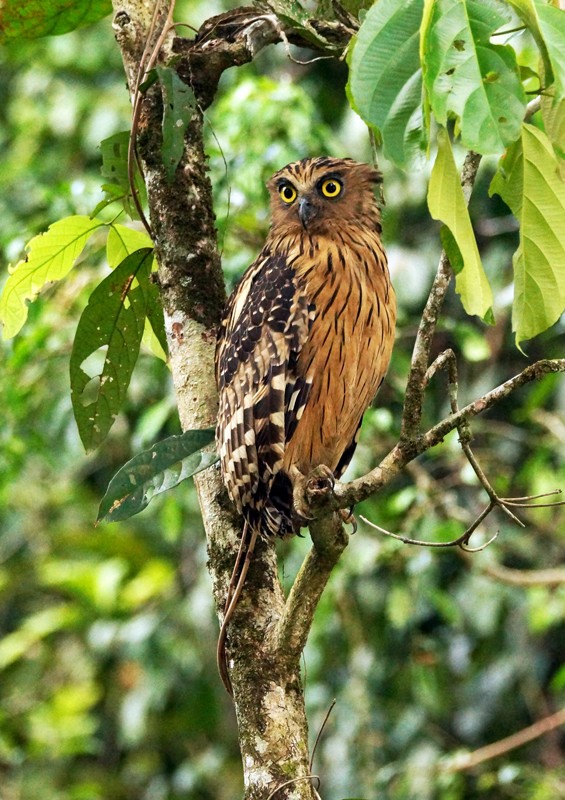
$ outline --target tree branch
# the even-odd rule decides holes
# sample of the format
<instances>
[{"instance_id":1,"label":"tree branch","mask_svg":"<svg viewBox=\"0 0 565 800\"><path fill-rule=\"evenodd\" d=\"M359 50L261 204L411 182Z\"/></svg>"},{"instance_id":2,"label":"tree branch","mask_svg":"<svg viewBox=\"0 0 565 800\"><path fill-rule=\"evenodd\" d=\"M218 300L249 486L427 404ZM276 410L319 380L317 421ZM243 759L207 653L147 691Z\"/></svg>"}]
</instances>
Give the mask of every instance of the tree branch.
<instances>
[{"instance_id":1,"label":"tree branch","mask_svg":"<svg viewBox=\"0 0 565 800\"><path fill-rule=\"evenodd\" d=\"M457 428L464 422L487 410L527 383L539 379L548 374L560 372L565 372L565 358L539 361L526 367L523 371L458 411L450 415L413 441L404 442L399 441L375 469L365 475L346 484L336 484L333 497L323 501L324 506L333 509L348 508L366 499L387 484L400 473L404 466L416 457L442 441L448 433Z\"/></svg>"},{"instance_id":2,"label":"tree branch","mask_svg":"<svg viewBox=\"0 0 565 800\"><path fill-rule=\"evenodd\" d=\"M556 587L565 584L565 568L553 568L533 570L522 570L510 568L500 565L486 565L481 568L481 572L487 576L496 580L510 585L523 587L538 586Z\"/></svg>"},{"instance_id":3,"label":"tree branch","mask_svg":"<svg viewBox=\"0 0 565 800\"><path fill-rule=\"evenodd\" d=\"M453 274L446 252L443 250L440 256L438 268L419 326L413 350L411 365L405 396L401 427L400 442L411 442L418 434L420 428L425 387L431 347L437 324ZM469 151L466 156L461 175L461 183L467 204L471 195L481 158L479 154Z\"/></svg>"},{"instance_id":4,"label":"tree branch","mask_svg":"<svg viewBox=\"0 0 565 800\"><path fill-rule=\"evenodd\" d=\"M565 709L561 709L553 714L510 736L470 753L459 753L444 766L444 772L458 772L474 768L484 762L500 756L518 747L522 746L551 731L560 726L565 724Z\"/></svg>"},{"instance_id":5,"label":"tree branch","mask_svg":"<svg viewBox=\"0 0 565 800\"><path fill-rule=\"evenodd\" d=\"M332 572L348 542L349 538L344 529L341 517L336 513L322 516L309 524L313 545L306 557L294 582L285 605L283 614L274 633L274 647L283 657L298 658L304 649L318 603Z\"/></svg>"}]
</instances>

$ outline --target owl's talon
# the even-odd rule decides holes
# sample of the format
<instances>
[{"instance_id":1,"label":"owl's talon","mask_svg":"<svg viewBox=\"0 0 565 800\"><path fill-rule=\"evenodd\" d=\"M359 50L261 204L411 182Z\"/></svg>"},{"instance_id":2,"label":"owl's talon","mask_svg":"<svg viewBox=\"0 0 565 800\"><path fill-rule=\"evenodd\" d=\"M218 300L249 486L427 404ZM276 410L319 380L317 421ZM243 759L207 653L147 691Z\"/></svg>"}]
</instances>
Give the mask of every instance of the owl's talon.
<instances>
[{"instance_id":1,"label":"owl's talon","mask_svg":"<svg viewBox=\"0 0 565 800\"><path fill-rule=\"evenodd\" d=\"M352 508L347 509L340 509L339 513L341 517L344 524L350 524L352 527L351 535L353 535L357 532L358 528L358 524L355 516L354 516Z\"/></svg>"}]
</instances>

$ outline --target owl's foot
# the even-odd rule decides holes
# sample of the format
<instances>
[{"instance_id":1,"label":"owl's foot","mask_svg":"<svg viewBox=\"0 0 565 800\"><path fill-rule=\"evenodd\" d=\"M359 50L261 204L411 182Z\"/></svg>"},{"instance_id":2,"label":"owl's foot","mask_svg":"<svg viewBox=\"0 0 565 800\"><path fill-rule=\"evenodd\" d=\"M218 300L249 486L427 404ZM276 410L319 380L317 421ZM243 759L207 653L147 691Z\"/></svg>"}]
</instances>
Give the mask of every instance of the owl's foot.
<instances>
[{"instance_id":1,"label":"owl's foot","mask_svg":"<svg viewBox=\"0 0 565 800\"><path fill-rule=\"evenodd\" d=\"M333 473L327 466L322 464L314 468L309 474L306 479L306 488L308 496L312 498L325 495L333 491L335 484L335 478Z\"/></svg>"},{"instance_id":2,"label":"owl's foot","mask_svg":"<svg viewBox=\"0 0 565 800\"><path fill-rule=\"evenodd\" d=\"M356 518L353 513L352 508L348 509L340 509L339 513L341 517L344 524L350 524L352 527L351 535L356 533L358 528L358 524Z\"/></svg>"},{"instance_id":3,"label":"owl's foot","mask_svg":"<svg viewBox=\"0 0 565 800\"><path fill-rule=\"evenodd\" d=\"M291 475L293 486L293 503L296 522L302 526L307 526L312 519L311 506L312 502L332 492L335 485L335 479L332 471L325 465L319 465L312 470L305 477L298 469L294 469Z\"/></svg>"}]
</instances>

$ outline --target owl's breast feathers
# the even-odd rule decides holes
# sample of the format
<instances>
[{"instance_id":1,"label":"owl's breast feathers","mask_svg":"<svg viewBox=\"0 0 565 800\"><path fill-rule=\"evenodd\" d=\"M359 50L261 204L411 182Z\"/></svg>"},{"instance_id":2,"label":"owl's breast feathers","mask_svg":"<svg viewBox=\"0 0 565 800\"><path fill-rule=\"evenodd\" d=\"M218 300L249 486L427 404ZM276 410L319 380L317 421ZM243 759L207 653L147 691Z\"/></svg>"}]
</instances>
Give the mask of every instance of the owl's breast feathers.
<instances>
[{"instance_id":1,"label":"owl's breast feathers","mask_svg":"<svg viewBox=\"0 0 565 800\"><path fill-rule=\"evenodd\" d=\"M379 233L351 225L347 232L334 230L331 237L292 236L271 234L261 254L244 275L227 306L219 336L217 352L217 375L220 397L217 437L223 473L231 499L252 525L258 525L266 535L295 533L296 524L292 517L292 485L288 474L294 466L304 475L317 465L326 464L339 478L352 457L362 416L375 394L388 368L394 336L396 305Z\"/></svg>"}]
</instances>

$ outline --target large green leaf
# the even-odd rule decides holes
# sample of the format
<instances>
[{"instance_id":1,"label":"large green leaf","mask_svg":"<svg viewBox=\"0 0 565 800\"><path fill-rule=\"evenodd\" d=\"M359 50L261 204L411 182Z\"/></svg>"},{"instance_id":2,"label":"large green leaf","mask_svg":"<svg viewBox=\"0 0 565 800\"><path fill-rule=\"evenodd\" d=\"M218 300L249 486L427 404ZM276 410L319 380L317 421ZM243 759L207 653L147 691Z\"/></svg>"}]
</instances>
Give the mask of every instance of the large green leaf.
<instances>
[{"instance_id":1,"label":"large green leaf","mask_svg":"<svg viewBox=\"0 0 565 800\"><path fill-rule=\"evenodd\" d=\"M45 285L62 278L69 272L89 239L95 231L105 225L99 220L77 215L62 219L50 226L48 231L35 237L28 243L26 258L18 262L13 268L9 268L10 273L0 298L0 321L4 323L3 338L10 338L17 334L27 319L28 311L27 300L34 300Z\"/></svg>"},{"instance_id":2,"label":"large green leaf","mask_svg":"<svg viewBox=\"0 0 565 800\"><path fill-rule=\"evenodd\" d=\"M565 98L555 104L550 96L541 96L541 111L545 132L550 140L555 153L559 156L558 162L561 178L565 181Z\"/></svg>"},{"instance_id":3,"label":"large green leaf","mask_svg":"<svg viewBox=\"0 0 565 800\"><path fill-rule=\"evenodd\" d=\"M4 39L32 39L44 36L62 34L86 25L91 24L113 12L111 0L24 0L3 0L1 13L0 30Z\"/></svg>"},{"instance_id":4,"label":"large green leaf","mask_svg":"<svg viewBox=\"0 0 565 800\"><path fill-rule=\"evenodd\" d=\"M457 118L463 144L468 148L483 154L499 153L518 138L525 109L525 97L513 49L508 46L492 44L490 38L493 32L511 19L509 7L498 0L436 0L427 8L426 23L422 33L422 46L424 82L429 102L436 119L445 126L451 117Z\"/></svg>"},{"instance_id":5,"label":"large green leaf","mask_svg":"<svg viewBox=\"0 0 565 800\"><path fill-rule=\"evenodd\" d=\"M146 284L149 278L154 250L145 248L127 257L93 292L79 322L73 346L70 363L71 395L74 413L81 438L86 450L96 447L104 440L122 405L138 355L145 322L147 305L146 296L141 284ZM103 364L92 364L98 356Z\"/></svg>"},{"instance_id":6,"label":"large green leaf","mask_svg":"<svg viewBox=\"0 0 565 800\"><path fill-rule=\"evenodd\" d=\"M557 321L565 309L565 184L559 176L557 160L546 134L530 124L523 124L521 139L507 151L490 186L490 194L498 193L520 222L520 244L513 258L515 278L515 292L512 318L517 344L542 332Z\"/></svg>"},{"instance_id":7,"label":"large green leaf","mask_svg":"<svg viewBox=\"0 0 565 800\"><path fill-rule=\"evenodd\" d=\"M142 340L156 356L166 361L168 349L165 331L163 310L157 283L150 279L141 284L145 294L147 322ZM146 232L115 223L110 226L107 242L107 258L109 266L113 268L138 249L152 246L151 240ZM156 263L155 258L152 263L152 272L156 270Z\"/></svg>"},{"instance_id":8,"label":"large green leaf","mask_svg":"<svg viewBox=\"0 0 565 800\"><path fill-rule=\"evenodd\" d=\"M488 321L492 321L492 308L493 300L491 288L484 272L462 189L459 175L454 159L449 138L445 131L440 130L438 137L438 152L431 174L428 192L428 205L432 218L442 221L449 231L448 235L443 235L442 240L456 275L456 290L460 295L465 310L470 314L476 314Z\"/></svg>"},{"instance_id":9,"label":"large green leaf","mask_svg":"<svg viewBox=\"0 0 565 800\"><path fill-rule=\"evenodd\" d=\"M171 436L139 454L126 463L113 477L100 504L97 520L116 521L125 519L143 510L155 495L173 488L180 482L213 464L219 459L215 452L208 452L201 450L214 440L214 429L188 430L180 435Z\"/></svg>"},{"instance_id":10,"label":"large green leaf","mask_svg":"<svg viewBox=\"0 0 565 800\"><path fill-rule=\"evenodd\" d=\"M196 100L192 89L185 83L181 79L173 68L159 66L156 70L160 82L163 96L162 145L162 154L167 180L171 183L174 179L175 173L183 153L185 132L191 120L196 104Z\"/></svg>"},{"instance_id":11,"label":"large green leaf","mask_svg":"<svg viewBox=\"0 0 565 800\"><path fill-rule=\"evenodd\" d=\"M415 154L425 146L422 112L422 81L419 56L419 33L424 0L408 0L404 3L399 3L394 0L379 0L368 12L350 50L348 60L350 68L348 91L353 107L368 124L379 131L382 137L385 156L401 166L405 166Z\"/></svg>"},{"instance_id":12,"label":"large green leaf","mask_svg":"<svg viewBox=\"0 0 565 800\"><path fill-rule=\"evenodd\" d=\"M546 4L546 0L508 0L509 4L513 8L524 23L532 35L538 47L543 60L543 71L545 75L545 82L550 85L553 81L553 76L552 65L545 40L540 25L540 21L538 15L538 6Z\"/></svg>"},{"instance_id":13,"label":"large green leaf","mask_svg":"<svg viewBox=\"0 0 565 800\"><path fill-rule=\"evenodd\" d=\"M553 74L553 83L555 102L565 98L565 10L551 6L540 0L536 0L535 4L537 9L540 28L550 61ZM549 84L551 76L546 69L546 80Z\"/></svg>"}]
</instances>

